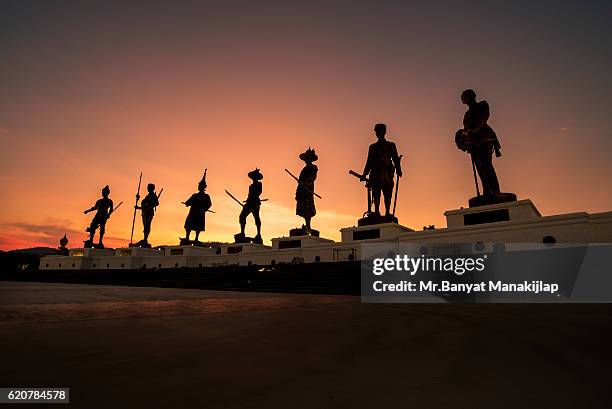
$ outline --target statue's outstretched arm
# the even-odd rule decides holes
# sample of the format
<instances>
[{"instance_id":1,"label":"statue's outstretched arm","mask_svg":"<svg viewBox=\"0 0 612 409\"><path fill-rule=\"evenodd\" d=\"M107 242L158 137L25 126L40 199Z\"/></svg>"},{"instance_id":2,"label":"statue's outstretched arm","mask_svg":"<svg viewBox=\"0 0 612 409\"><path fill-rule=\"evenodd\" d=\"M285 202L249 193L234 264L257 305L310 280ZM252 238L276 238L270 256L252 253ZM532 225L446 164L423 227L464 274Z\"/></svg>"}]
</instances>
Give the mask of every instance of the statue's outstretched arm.
<instances>
[{"instance_id":1,"label":"statue's outstretched arm","mask_svg":"<svg viewBox=\"0 0 612 409\"><path fill-rule=\"evenodd\" d=\"M94 206L84 211L84 214L86 214L90 212L94 211L98 209L97 204L97 202Z\"/></svg>"}]
</instances>

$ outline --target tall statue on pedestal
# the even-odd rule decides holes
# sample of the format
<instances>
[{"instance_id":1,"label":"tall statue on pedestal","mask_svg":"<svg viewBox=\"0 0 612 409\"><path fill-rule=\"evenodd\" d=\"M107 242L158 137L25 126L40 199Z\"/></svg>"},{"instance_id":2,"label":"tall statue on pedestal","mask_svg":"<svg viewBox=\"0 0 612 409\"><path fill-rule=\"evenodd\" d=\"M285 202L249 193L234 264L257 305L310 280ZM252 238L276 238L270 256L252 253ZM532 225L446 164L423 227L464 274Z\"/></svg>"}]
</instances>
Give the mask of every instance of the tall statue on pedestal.
<instances>
[{"instance_id":1,"label":"tall statue on pedestal","mask_svg":"<svg viewBox=\"0 0 612 409\"><path fill-rule=\"evenodd\" d=\"M158 195L155 191L156 186L152 183L147 184L147 194L139 206L136 203L135 208L137 210L141 210L141 214L142 218L144 239L136 243L136 246L150 248L151 246L148 241L149 233L150 235L152 221L155 215L156 207L159 206L159 198L163 192L163 188ZM139 196L137 195L137 201Z\"/></svg>"},{"instance_id":2,"label":"tall statue on pedestal","mask_svg":"<svg viewBox=\"0 0 612 409\"><path fill-rule=\"evenodd\" d=\"M262 194L263 188L261 181L263 179L263 175L257 167L256 169L248 173L248 177L253 181L249 187L248 196L246 200L242 203L226 190L226 193L242 206L242 210L239 216L239 220L241 231L240 233L235 235L235 239L236 243L252 242L258 244L264 244L261 235L261 220L259 214L261 203L260 195ZM252 214L254 219L257 230L257 235L253 239L245 236L246 219L249 214Z\"/></svg>"},{"instance_id":3,"label":"tall statue on pedestal","mask_svg":"<svg viewBox=\"0 0 612 409\"><path fill-rule=\"evenodd\" d=\"M89 248L93 247L98 248L104 248L103 241L106 223L112 214L122 203L122 202L115 208L113 208L113 202L109 197L110 193L110 189L107 184L102 190L102 198L96 201L95 205L89 209L85 210L84 214L94 211L97 211L90 225L86 230L89 234L89 239L84 242L84 247ZM94 244L93 242L95 231L99 228L99 244Z\"/></svg>"},{"instance_id":4,"label":"tall statue on pedestal","mask_svg":"<svg viewBox=\"0 0 612 409\"><path fill-rule=\"evenodd\" d=\"M184 205L190 208L188 215L185 221L184 227L186 232L186 237L180 239L180 244L183 245L194 244L198 245L201 244L198 240L200 232L205 231L205 219L206 213L212 205L212 203L209 195L205 193L207 187L206 178L206 169L202 179L198 184L198 192L193 194L190 198L183 202ZM193 241L190 241L190 235L192 230L195 231L195 237Z\"/></svg>"},{"instance_id":5,"label":"tall statue on pedestal","mask_svg":"<svg viewBox=\"0 0 612 409\"><path fill-rule=\"evenodd\" d=\"M305 165L297 178L289 171L285 169L286 172L296 180L297 184L295 196L296 204L296 215L303 217L305 222L302 228L292 229L290 232L290 236L308 235L319 236L319 231L315 230L311 228L311 219L316 215L315 196L322 198L315 191L315 181L317 177L318 169L314 162L319 159L314 149L310 148L299 155L300 159L305 162Z\"/></svg>"},{"instance_id":6,"label":"tall statue on pedestal","mask_svg":"<svg viewBox=\"0 0 612 409\"><path fill-rule=\"evenodd\" d=\"M252 184L250 185L247 199L239 216L239 220L241 229L241 236L244 237L246 223L246 219L249 214L253 214L257 230L257 234L253 241L255 243L262 244L261 229L261 220L259 214L259 212L261 205L260 195L262 194L263 188L261 181L263 179L263 175L258 168L248 173L248 177L252 180Z\"/></svg>"},{"instance_id":7,"label":"tall statue on pedestal","mask_svg":"<svg viewBox=\"0 0 612 409\"><path fill-rule=\"evenodd\" d=\"M375 124L374 131L378 139L378 141L370 145L365 166L362 175L350 170L351 175L359 177L361 181L366 182L366 186L368 190L368 210L362 219L359 220L359 225L365 225L390 222L399 222L395 216L395 209L399 179L402 175L401 162L401 157L398 153L395 143L385 139L387 129L384 123ZM380 212L380 206L381 192L384 199L385 213L383 217ZM391 211L391 202L393 199L394 185L396 187L393 208ZM370 208L373 203L374 211ZM394 184L394 177L397 178Z\"/></svg>"},{"instance_id":8,"label":"tall statue on pedestal","mask_svg":"<svg viewBox=\"0 0 612 409\"><path fill-rule=\"evenodd\" d=\"M461 94L461 102L469 107L464 115L463 124L464 128L456 132L455 141L459 149L469 153L471 157L477 193L476 197L469 200L470 207L512 201L516 201L516 195L509 193L501 193L497 176L492 161L493 151L497 157L501 157L501 147L497 135L487 122L490 115L489 104L485 101L476 101L476 93L469 88ZM476 177L476 171L480 178L483 192L481 196Z\"/></svg>"}]
</instances>

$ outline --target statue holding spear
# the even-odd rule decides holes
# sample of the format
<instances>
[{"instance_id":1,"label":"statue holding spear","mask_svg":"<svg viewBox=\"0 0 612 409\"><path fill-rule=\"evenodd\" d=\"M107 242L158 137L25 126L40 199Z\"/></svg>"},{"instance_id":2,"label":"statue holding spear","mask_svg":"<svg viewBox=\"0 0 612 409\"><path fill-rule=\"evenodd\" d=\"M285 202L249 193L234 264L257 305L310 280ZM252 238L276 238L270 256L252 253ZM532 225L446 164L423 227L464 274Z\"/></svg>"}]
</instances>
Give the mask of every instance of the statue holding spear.
<instances>
[{"instance_id":1,"label":"statue holding spear","mask_svg":"<svg viewBox=\"0 0 612 409\"><path fill-rule=\"evenodd\" d=\"M148 241L149 233L150 235L152 221L155 215L156 209L159 204L159 199L163 191L163 187L160 191L158 195L155 191L156 187L153 183L149 183L147 186L148 193L142 201L140 206L138 206L138 200L140 196L138 191L136 198L136 204L134 207L135 210L141 210L144 238L134 245L130 242L130 246L134 246L150 248L151 246ZM133 224L132 231L132 235L134 226Z\"/></svg>"}]
</instances>

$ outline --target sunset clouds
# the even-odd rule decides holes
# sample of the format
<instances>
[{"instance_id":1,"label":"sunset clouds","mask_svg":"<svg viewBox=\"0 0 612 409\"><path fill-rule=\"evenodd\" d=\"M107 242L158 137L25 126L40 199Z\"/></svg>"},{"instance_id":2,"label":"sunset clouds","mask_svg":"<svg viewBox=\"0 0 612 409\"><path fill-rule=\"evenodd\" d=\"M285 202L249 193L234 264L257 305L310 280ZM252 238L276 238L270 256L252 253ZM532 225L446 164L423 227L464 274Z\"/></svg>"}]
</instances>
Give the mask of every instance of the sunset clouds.
<instances>
[{"instance_id":1,"label":"sunset clouds","mask_svg":"<svg viewBox=\"0 0 612 409\"><path fill-rule=\"evenodd\" d=\"M347 171L362 171L374 123L385 122L403 160L404 171L398 201L399 222L412 228L432 224L444 226L443 211L466 205L474 190L469 157L456 149L453 139L465 109L459 102L459 93L470 86L492 106L491 124L499 135L504 156L495 162L502 189L533 200L544 214L580 211L603 211L612 209L611 119L612 95L611 11L608 3L587 8L579 3L552 6L529 4L530 14L516 4L468 7L450 2L443 6L377 2L369 3L275 5L150 2L148 5L12 2L0 12L0 48L4 53L0 73L0 249L46 244L54 247L65 230L73 246L85 239L91 216L81 213L99 198L101 188L109 183L114 203L125 202L106 227L110 246L128 243L133 203L140 170L145 183L153 182L164 191L151 232L152 244L178 243L187 209L180 203L194 193L204 169L208 169L208 190L216 213L209 215L203 239L230 241L239 230L237 205L223 193L225 188L245 198L249 181L245 174L256 167L262 168L265 203L261 210L264 240L284 235L303 222L294 213L295 183L282 170L288 168L297 174L303 164L296 156L310 145L319 153L317 191L322 195L313 224L326 238L339 239L338 229L355 224L365 210L365 190ZM142 235L138 217L134 237Z\"/></svg>"}]
</instances>

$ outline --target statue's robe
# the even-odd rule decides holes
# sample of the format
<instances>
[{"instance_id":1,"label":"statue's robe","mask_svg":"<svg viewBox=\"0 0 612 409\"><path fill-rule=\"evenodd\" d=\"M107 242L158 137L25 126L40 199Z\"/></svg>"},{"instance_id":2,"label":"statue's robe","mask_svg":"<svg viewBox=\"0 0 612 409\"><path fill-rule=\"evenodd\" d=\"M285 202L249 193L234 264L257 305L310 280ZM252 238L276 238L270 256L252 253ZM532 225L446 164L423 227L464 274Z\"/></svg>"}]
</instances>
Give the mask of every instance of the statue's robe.
<instances>
[{"instance_id":1,"label":"statue's robe","mask_svg":"<svg viewBox=\"0 0 612 409\"><path fill-rule=\"evenodd\" d=\"M313 218L316 214L316 210L314 198L314 185L317 175L318 169L316 165L310 163L305 166L300 173L299 178L298 177L300 183L298 183L295 195L296 203L296 215L306 218Z\"/></svg>"},{"instance_id":2,"label":"statue's robe","mask_svg":"<svg viewBox=\"0 0 612 409\"><path fill-rule=\"evenodd\" d=\"M210 209L212 203L209 195L203 192L199 192L192 195L185 203L190 209L187 218L186 217L184 228L187 230L200 232L205 230L205 219L206 211Z\"/></svg>"}]
</instances>

